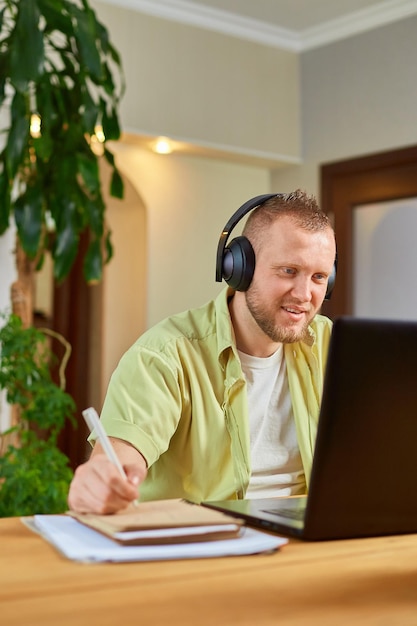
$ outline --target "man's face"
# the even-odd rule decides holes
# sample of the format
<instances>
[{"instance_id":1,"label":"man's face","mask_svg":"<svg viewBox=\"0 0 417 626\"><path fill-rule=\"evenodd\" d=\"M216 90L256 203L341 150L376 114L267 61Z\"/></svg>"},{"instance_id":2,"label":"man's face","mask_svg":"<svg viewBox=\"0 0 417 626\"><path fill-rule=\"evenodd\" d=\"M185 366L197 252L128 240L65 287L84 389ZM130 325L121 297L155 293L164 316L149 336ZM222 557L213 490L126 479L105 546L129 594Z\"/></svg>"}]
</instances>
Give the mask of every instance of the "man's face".
<instances>
[{"instance_id":1,"label":"man's face","mask_svg":"<svg viewBox=\"0 0 417 626\"><path fill-rule=\"evenodd\" d=\"M245 295L248 310L259 329L274 343L292 343L303 338L311 321L320 308L326 294L328 278L332 271L336 251L333 231L329 228L322 231L310 231L300 228L290 217L281 217L270 226L262 243L256 251L256 262L253 280Z\"/></svg>"}]
</instances>

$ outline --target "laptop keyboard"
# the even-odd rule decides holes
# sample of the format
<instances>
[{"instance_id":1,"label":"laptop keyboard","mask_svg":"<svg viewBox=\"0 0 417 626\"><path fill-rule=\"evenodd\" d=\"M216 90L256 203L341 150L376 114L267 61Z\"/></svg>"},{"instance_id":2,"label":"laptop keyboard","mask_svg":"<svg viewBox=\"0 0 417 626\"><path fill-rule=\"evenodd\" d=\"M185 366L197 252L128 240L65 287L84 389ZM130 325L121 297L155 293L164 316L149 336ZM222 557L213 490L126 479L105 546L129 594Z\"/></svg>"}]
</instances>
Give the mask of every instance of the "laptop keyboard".
<instances>
[{"instance_id":1,"label":"laptop keyboard","mask_svg":"<svg viewBox=\"0 0 417 626\"><path fill-rule=\"evenodd\" d=\"M303 521L305 516L305 508L303 507L286 508L280 507L269 509L265 509L266 513L279 516L298 521Z\"/></svg>"}]
</instances>

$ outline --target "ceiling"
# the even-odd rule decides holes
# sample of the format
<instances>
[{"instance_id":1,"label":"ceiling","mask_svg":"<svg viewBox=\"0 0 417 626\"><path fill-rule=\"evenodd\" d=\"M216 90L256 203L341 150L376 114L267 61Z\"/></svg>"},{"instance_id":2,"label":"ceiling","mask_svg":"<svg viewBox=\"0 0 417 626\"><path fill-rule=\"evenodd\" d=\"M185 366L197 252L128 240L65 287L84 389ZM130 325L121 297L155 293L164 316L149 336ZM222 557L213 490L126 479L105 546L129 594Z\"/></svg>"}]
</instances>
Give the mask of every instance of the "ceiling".
<instances>
[{"instance_id":1,"label":"ceiling","mask_svg":"<svg viewBox=\"0 0 417 626\"><path fill-rule=\"evenodd\" d=\"M323 45L417 14L417 0L101 0L109 3L123 6L166 19L201 27L265 44L300 52Z\"/></svg>"}]
</instances>

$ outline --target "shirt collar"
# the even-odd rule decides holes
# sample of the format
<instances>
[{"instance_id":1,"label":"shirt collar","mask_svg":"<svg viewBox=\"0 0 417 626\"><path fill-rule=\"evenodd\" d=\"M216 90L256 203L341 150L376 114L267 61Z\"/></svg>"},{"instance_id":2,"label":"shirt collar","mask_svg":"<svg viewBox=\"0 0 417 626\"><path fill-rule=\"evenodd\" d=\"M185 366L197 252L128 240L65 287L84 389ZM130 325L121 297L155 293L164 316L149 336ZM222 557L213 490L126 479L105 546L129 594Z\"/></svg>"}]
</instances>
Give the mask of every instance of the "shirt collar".
<instances>
[{"instance_id":1,"label":"shirt collar","mask_svg":"<svg viewBox=\"0 0 417 626\"><path fill-rule=\"evenodd\" d=\"M233 297L234 291L232 288L228 287L221 291L215 300L216 320L217 346L219 360L224 352L229 349L236 351L236 347L234 338L234 334L228 305L229 300Z\"/></svg>"}]
</instances>

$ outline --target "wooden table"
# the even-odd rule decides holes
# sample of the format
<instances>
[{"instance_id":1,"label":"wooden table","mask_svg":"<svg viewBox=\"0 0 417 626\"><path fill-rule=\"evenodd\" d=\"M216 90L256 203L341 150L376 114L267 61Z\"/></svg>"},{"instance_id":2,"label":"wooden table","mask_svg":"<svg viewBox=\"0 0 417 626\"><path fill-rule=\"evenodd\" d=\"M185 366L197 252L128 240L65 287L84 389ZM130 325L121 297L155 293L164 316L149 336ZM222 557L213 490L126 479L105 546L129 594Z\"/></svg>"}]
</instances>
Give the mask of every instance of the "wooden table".
<instances>
[{"instance_id":1,"label":"wooden table","mask_svg":"<svg viewBox=\"0 0 417 626\"><path fill-rule=\"evenodd\" d=\"M145 563L113 564L81 564L68 561L40 537L26 528L18 518L0 519L0 626L60 626L73 625L126 626L135 625L158 626L164 624L187 626L256 626L290 624L316 626L355 626L359 625L402 626L417 625L417 535L411 535L342 541L311 543L292 541L280 551L272 555Z\"/></svg>"}]
</instances>

